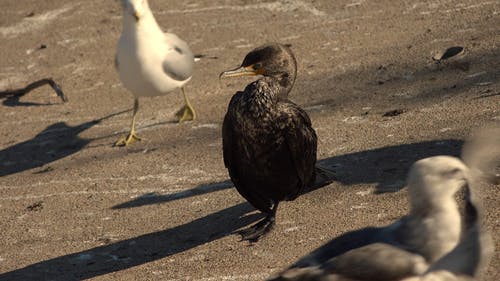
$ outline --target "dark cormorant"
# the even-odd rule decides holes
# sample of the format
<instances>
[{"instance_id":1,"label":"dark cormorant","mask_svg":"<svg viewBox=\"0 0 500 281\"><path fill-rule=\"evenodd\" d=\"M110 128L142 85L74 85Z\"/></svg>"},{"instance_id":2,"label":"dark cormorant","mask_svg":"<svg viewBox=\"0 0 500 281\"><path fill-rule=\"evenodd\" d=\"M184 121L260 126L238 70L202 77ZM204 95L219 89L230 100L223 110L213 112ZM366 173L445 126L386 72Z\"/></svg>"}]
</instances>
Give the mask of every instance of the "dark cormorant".
<instances>
[{"instance_id":1,"label":"dark cormorant","mask_svg":"<svg viewBox=\"0 0 500 281\"><path fill-rule=\"evenodd\" d=\"M274 43L261 46L247 54L239 68L221 73L220 77L231 77L251 75L263 75L263 77L246 86L245 91L238 91L231 99L223 124L223 149L224 163L237 190L251 204L266 215L262 221L240 232L242 240L255 241L271 230L275 220L275 214L280 201L295 199L306 187L314 182L317 145L317 137L306 112L287 98L294 84L297 70L296 59L288 46Z\"/></svg>"}]
</instances>

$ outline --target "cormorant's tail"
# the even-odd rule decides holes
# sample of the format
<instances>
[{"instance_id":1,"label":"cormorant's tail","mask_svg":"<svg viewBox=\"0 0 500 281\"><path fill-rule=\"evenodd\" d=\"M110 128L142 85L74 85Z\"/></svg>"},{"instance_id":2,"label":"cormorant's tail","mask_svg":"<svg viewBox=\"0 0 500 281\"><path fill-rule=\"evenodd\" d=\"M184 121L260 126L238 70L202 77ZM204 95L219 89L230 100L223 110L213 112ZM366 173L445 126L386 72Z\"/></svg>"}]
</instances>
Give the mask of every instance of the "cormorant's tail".
<instances>
[{"instance_id":1,"label":"cormorant's tail","mask_svg":"<svg viewBox=\"0 0 500 281\"><path fill-rule=\"evenodd\" d=\"M315 167L316 176L318 179L318 175L324 181L330 183L336 179L337 177L337 175L335 171L328 168L319 164L316 164Z\"/></svg>"},{"instance_id":2,"label":"cormorant's tail","mask_svg":"<svg viewBox=\"0 0 500 281\"><path fill-rule=\"evenodd\" d=\"M337 175L335 171L334 171L330 168L328 168L319 164L315 164L315 176L316 174L315 180L313 183L306 187L303 193L307 193L325 186L331 183L337 179Z\"/></svg>"}]
</instances>

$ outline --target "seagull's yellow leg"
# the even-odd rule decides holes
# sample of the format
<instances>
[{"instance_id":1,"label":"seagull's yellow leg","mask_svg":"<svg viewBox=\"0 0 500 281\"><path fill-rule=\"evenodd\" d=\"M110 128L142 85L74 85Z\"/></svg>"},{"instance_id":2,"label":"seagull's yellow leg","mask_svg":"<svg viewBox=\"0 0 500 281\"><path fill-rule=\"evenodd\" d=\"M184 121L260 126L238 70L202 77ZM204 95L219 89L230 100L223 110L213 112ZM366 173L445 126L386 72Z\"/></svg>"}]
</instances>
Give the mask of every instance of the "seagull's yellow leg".
<instances>
[{"instance_id":1,"label":"seagull's yellow leg","mask_svg":"<svg viewBox=\"0 0 500 281\"><path fill-rule=\"evenodd\" d=\"M180 119L177 121L181 122L195 120L196 118L196 113L194 109L190 103L185 91L184 87L182 87L181 90L185 101L185 105L176 113L176 116Z\"/></svg>"},{"instance_id":2,"label":"seagull's yellow leg","mask_svg":"<svg viewBox=\"0 0 500 281\"><path fill-rule=\"evenodd\" d=\"M136 141L140 141L141 139L136 135L135 130L135 120L137 112L139 107L138 99L137 96L134 100L133 118L132 121L131 129L128 135L127 136L120 139L113 145L118 146L126 146L131 144Z\"/></svg>"}]
</instances>

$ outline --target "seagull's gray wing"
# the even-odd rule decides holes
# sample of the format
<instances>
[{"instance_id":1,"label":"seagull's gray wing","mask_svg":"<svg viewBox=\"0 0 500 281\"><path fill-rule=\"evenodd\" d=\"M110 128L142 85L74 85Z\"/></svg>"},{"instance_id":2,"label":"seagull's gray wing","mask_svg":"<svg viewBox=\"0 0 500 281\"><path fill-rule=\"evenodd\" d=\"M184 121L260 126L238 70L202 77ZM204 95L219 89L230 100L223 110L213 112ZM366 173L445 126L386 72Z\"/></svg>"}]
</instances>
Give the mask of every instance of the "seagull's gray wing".
<instances>
[{"instance_id":1,"label":"seagull's gray wing","mask_svg":"<svg viewBox=\"0 0 500 281\"><path fill-rule=\"evenodd\" d=\"M343 254L351 250L374 243L383 243L392 244L391 233L388 233L388 227L383 227L379 228L375 227L368 227L361 229L346 233L335 238L302 258L289 268L300 268L305 267L318 266L323 264L332 258Z\"/></svg>"},{"instance_id":2,"label":"seagull's gray wing","mask_svg":"<svg viewBox=\"0 0 500 281\"><path fill-rule=\"evenodd\" d=\"M321 267L324 271L325 275L338 275L357 280L395 280L410 276L419 275L427 271L428 265L423 257L409 252L388 244L380 243L375 243L366 246L351 250L339 256L332 258Z\"/></svg>"},{"instance_id":3,"label":"seagull's gray wing","mask_svg":"<svg viewBox=\"0 0 500 281\"><path fill-rule=\"evenodd\" d=\"M193 72L194 60L194 56L186 42L178 38L175 34L167 33L165 35L165 39L171 47L168 51L166 55L162 64L164 72L171 78L178 81L183 81L191 77Z\"/></svg>"},{"instance_id":4,"label":"seagull's gray wing","mask_svg":"<svg viewBox=\"0 0 500 281\"><path fill-rule=\"evenodd\" d=\"M462 151L462 157L467 166L476 174L472 175L476 178L484 178L490 181L497 182L500 180L497 169L500 167L500 125L496 123L487 126L476 131L473 135L464 145Z\"/></svg>"},{"instance_id":5,"label":"seagull's gray wing","mask_svg":"<svg viewBox=\"0 0 500 281\"><path fill-rule=\"evenodd\" d=\"M391 245L382 243L376 243L351 250L341 255L332 258L324 263L320 266L314 266L299 268L291 268L270 280L275 281L301 281L324 280L368 280L372 281L383 280L399 280L399 279L422 274L427 270L428 265L423 257L419 255L411 253Z\"/></svg>"},{"instance_id":6,"label":"seagull's gray wing","mask_svg":"<svg viewBox=\"0 0 500 281\"><path fill-rule=\"evenodd\" d=\"M462 275L460 276L456 275L444 270L440 270L438 271L434 271L429 273L422 276L415 276L407 278L398 281L478 281L468 276L464 276Z\"/></svg>"}]
</instances>

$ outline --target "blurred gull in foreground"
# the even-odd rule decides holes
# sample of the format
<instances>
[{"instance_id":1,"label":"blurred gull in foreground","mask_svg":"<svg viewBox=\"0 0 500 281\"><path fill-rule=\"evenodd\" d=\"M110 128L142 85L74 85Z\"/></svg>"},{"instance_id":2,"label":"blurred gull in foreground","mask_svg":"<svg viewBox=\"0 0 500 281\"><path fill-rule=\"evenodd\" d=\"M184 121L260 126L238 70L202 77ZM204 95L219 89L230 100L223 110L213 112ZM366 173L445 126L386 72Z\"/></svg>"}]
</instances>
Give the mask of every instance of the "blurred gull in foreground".
<instances>
[{"instance_id":1,"label":"blurred gull in foreground","mask_svg":"<svg viewBox=\"0 0 500 281\"><path fill-rule=\"evenodd\" d=\"M472 181L467 193L465 213L465 226L462 240L453 250L430 266L427 272L423 275L404 279L403 281L457 281L480 280L486 269L494 252L494 245L493 240L482 220L483 212L480 196L480 189L478 185L483 180L498 182L499 175L495 170L500 166L500 126L496 125L488 126L477 131L472 136L465 144L462 153L462 157L471 171Z\"/></svg>"},{"instance_id":2,"label":"blurred gull in foreground","mask_svg":"<svg viewBox=\"0 0 500 281\"><path fill-rule=\"evenodd\" d=\"M118 146L126 146L140 139L135 132L135 118L139 107L138 98L142 96L155 96L164 95L180 87L185 98L185 105L177 114L180 122L195 119L196 115L185 93L184 86L191 78L193 71L194 57L188 45L174 34L163 32L157 23L151 11L147 0L122 0L123 10L123 29L119 42L115 61L119 76L123 84L135 97L132 123L130 132L127 137L121 139L114 144Z\"/></svg>"},{"instance_id":3,"label":"blurred gull in foreground","mask_svg":"<svg viewBox=\"0 0 500 281\"><path fill-rule=\"evenodd\" d=\"M495 123L474 132L472 136L468 139L463 148L462 155L463 160L473 171L472 175L478 178L475 180L486 180L500 184L500 172L498 169L500 166L500 123Z\"/></svg>"},{"instance_id":4,"label":"blurred gull in foreground","mask_svg":"<svg viewBox=\"0 0 500 281\"><path fill-rule=\"evenodd\" d=\"M403 281L461 281L478 279L489 263L494 251L493 241L491 236L484 226L482 222L481 204L478 198L471 193L474 189L467 191L465 214L465 228L462 240L453 250L430 266L427 272L423 275L404 279Z\"/></svg>"},{"instance_id":5,"label":"blurred gull in foreground","mask_svg":"<svg viewBox=\"0 0 500 281\"><path fill-rule=\"evenodd\" d=\"M428 268L428 264L436 261L454 248L459 242L461 230L461 217L454 197L455 193L468 184L468 168L457 158L445 156L438 156L420 160L414 163L407 179L410 208L410 214L388 226L379 228L371 227L347 233L331 241L302 259L279 277L270 280L324 280L319 278L326 275L332 280L342 280L341 277L356 280L396 280L410 276L423 274Z\"/></svg>"},{"instance_id":6,"label":"blurred gull in foreground","mask_svg":"<svg viewBox=\"0 0 500 281\"><path fill-rule=\"evenodd\" d=\"M407 179L410 210L408 215L388 226L379 228L370 227L347 233L336 238L298 261L288 269L269 280L306 281L365 280L443 281L474 280L480 277L489 262L494 250L491 236L483 225L481 203L475 186L484 175L491 175L491 167L498 167L500 152L500 128L497 126L479 131L474 138L466 143L463 153L464 160L468 167L456 157L436 156L420 160L414 163ZM463 186L466 191L466 204L464 217L465 227L460 226L462 220L454 196Z\"/></svg>"}]
</instances>

